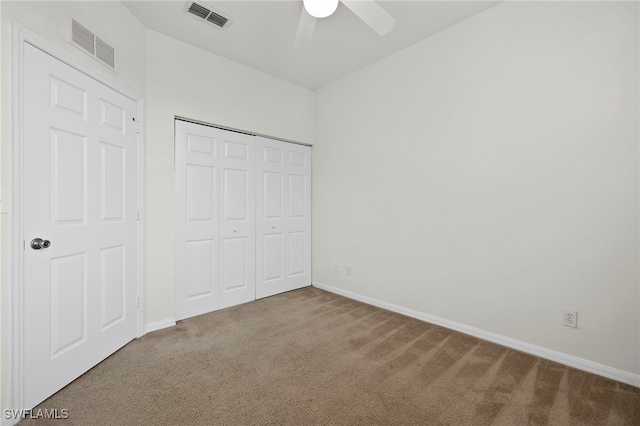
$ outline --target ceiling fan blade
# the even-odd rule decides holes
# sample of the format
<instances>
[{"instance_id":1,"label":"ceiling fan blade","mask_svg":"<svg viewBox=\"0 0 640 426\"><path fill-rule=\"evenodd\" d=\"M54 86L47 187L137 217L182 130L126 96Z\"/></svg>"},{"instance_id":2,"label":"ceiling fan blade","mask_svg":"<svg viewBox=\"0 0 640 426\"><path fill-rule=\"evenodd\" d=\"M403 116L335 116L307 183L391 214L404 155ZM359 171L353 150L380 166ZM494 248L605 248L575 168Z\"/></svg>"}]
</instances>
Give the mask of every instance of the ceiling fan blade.
<instances>
[{"instance_id":1,"label":"ceiling fan blade","mask_svg":"<svg viewBox=\"0 0 640 426\"><path fill-rule=\"evenodd\" d=\"M307 13L304 7L302 9L300 18L295 38L294 45L294 50L298 51L304 49L307 45L311 39L314 29L316 21L316 18Z\"/></svg>"},{"instance_id":2,"label":"ceiling fan blade","mask_svg":"<svg viewBox=\"0 0 640 426\"><path fill-rule=\"evenodd\" d=\"M383 36L389 33L394 26L396 21L392 16L373 0L341 0L342 3L380 35Z\"/></svg>"}]
</instances>

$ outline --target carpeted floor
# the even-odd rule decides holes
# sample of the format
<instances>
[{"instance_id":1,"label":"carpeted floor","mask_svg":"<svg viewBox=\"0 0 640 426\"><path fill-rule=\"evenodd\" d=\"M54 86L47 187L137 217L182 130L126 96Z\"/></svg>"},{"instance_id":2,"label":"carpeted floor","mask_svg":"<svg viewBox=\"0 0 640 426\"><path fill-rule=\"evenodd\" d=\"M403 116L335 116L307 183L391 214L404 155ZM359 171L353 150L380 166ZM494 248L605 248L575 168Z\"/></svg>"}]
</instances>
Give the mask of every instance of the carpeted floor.
<instances>
[{"instance_id":1,"label":"carpeted floor","mask_svg":"<svg viewBox=\"0 0 640 426\"><path fill-rule=\"evenodd\" d=\"M640 389L554 363L310 287L178 322L178 326L149 334L129 344L36 408L69 409L69 420L23 420L19 425L44 424L71 425L330 425L443 425L515 425L534 424L573 425L640 425Z\"/></svg>"}]
</instances>

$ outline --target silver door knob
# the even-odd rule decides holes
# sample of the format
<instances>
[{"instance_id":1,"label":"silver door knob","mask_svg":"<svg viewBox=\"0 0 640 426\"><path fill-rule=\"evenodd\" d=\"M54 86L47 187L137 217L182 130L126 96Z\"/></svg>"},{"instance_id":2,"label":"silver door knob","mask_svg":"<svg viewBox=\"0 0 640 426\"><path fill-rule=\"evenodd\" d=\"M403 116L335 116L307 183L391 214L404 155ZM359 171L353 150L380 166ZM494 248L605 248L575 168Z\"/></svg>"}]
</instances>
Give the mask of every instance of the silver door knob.
<instances>
[{"instance_id":1,"label":"silver door knob","mask_svg":"<svg viewBox=\"0 0 640 426\"><path fill-rule=\"evenodd\" d=\"M238 231L237 227L236 229L235 227L233 230L234 233L237 233Z\"/></svg>"},{"instance_id":2,"label":"silver door knob","mask_svg":"<svg viewBox=\"0 0 640 426\"><path fill-rule=\"evenodd\" d=\"M31 248L35 250L45 249L49 247L51 244L49 240L44 240L41 238L34 238L30 243Z\"/></svg>"},{"instance_id":3,"label":"silver door knob","mask_svg":"<svg viewBox=\"0 0 640 426\"><path fill-rule=\"evenodd\" d=\"M272 229L276 229L276 225L272 225Z\"/></svg>"}]
</instances>

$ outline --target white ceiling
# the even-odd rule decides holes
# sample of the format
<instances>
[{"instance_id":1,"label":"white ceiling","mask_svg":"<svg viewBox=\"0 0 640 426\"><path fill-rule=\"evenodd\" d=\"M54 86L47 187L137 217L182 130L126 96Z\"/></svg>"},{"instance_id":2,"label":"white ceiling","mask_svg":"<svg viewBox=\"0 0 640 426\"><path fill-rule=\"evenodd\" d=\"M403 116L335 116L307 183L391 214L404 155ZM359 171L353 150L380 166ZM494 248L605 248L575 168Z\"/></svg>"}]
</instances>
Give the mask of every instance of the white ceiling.
<instances>
[{"instance_id":1,"label":"white ceiling","mask_svg":"<svg viewBox=\"0 0 640 426\"><path fill-rule=\"evenodd\" d=\"M186 1L166 1L124 1L125 5L147 28L312 90L319 88L493 6L500 1L378 1L380 5L396 19L396 25L388 35L382 38L342 4L332 16L317 21L311 42L303 51L294 51L293 44L302 7L302 0L248 1L241 0L227 1L200 1L233 19L231 25L221 30L185 12Z\"/></svg>"}]
</instances>

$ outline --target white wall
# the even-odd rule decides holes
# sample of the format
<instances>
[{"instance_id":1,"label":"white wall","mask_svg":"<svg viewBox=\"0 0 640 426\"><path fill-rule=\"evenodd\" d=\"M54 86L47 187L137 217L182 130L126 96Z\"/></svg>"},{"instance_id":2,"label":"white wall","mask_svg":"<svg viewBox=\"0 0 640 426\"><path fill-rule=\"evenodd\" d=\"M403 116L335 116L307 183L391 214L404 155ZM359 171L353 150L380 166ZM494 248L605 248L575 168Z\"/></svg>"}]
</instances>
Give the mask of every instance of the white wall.
<instances>
[{"instance_id":1,"label":"white wall","mask_svg":"<svg viewBox=\"0 0 640 426\"><path fill-rule=\"evenodd\" d=\"M512 2L491 9L319 90L316 96L316 127L313 164L313 280L383 301L579 357L634 374L640 373L639 252L639 24L638 3ZM579 329L572 329L561 325L561 308L578 310ZM345 264L352 265L353 276L344 275ZM334 273L334 261L342 265L342 274Z\"/></svg>"},{"instance_id":2,"label":"white wall","mask_svg":"<svg viewBox=\"0 0 640 426\"><path fill-rule=\"evenodd\" d=\"M0 215L0 251L1 255L0 270L0 297L2 308L0 322L1 363L0 368L0 407L4 409L10 406L11 390L11 270L11 179L12 173L11 126L12 22L16 22L69 54L112 81L134 96L143 97L145 86L144 28L139 22L121 3L112 1L102 2L75 2L29 1L13 2L4 0L0 2L1 34L1 79L0 83L1 99L0 186L5 195L3 202L8 213ZM69 14L116 48L117 74L111 71L81 51L67 43L68 16Z\"/></svg>"},{"instance_id":3,"label":"white wall","mask_svg":"<svg viewBox=\"0 0 640 426\"><path fill-rule=\"evenodd\" d=\"M147 79L145 109L147 201L146 212L146 243L147 247L146 270L146 322L152 324L174 317L175 290L174 281L175 268L174 231L174 116L181 116L225 126L309 143L313 142L313 92L275 78L218 56L149 30L147 34Z\"/></svg>"}]
</instances>

